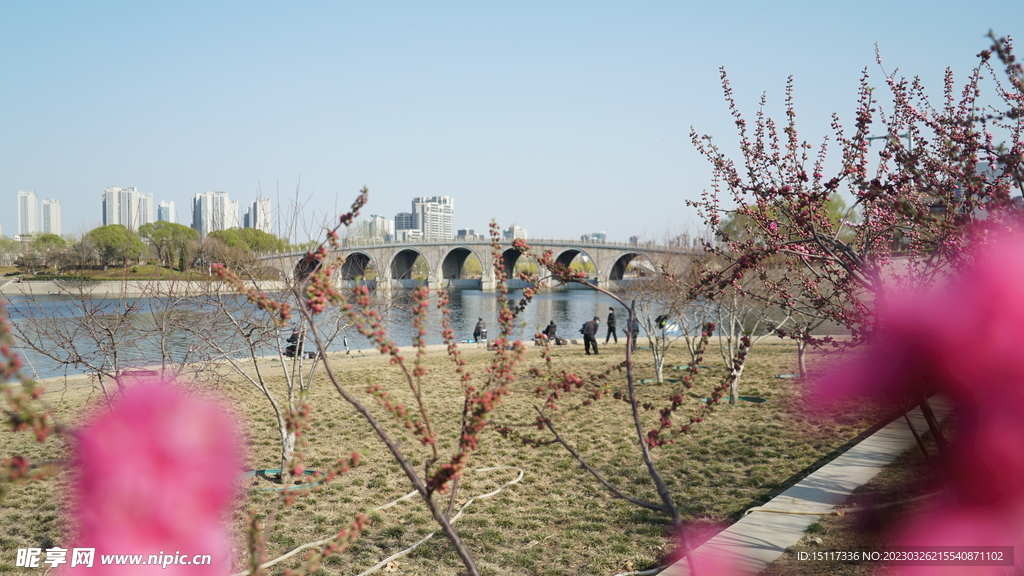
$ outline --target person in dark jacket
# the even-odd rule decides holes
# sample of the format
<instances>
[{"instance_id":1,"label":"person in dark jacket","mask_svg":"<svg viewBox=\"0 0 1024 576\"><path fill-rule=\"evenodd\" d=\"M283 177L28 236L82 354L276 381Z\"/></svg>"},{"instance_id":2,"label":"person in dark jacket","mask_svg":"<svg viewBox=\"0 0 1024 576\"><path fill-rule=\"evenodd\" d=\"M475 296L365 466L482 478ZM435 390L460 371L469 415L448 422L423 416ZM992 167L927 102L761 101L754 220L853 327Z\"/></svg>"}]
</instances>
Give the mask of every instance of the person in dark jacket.
<instances>
[{"instance_id":1,"label":"person in dark jacket","mask_svg":"<svg viewBox=\"0 0 1024 576\"><path fill-rule=\"evenodd\" d=\"M556 334L557 326L552 319L549 324L545 328L542 332L550 341L556 341Z\"/></svg>"},{"instance_id":2,"label":"person in dark jacket","mask_svg":"<svg viewBox=\"0 0 1024 576\"><path fill-rule=\"evenodd\" d=\"M304 330L300 331L298 328L294 328L289 338L285 341L289 343L284 352L285 357L304 357L312 359L316 356L316 351L303 351Z\"/></svg>"},{"instance_id":3,"label":"person in dark jacket","mask_svg":"<svg viewBox=\"0 0 1024 576\"><path fill-rule=\"evenodd\" d=\"M486 324L481 316L477 322L474 329L473 337L475 342L480 342L481 340L486 339Z\"/></svg>"},{"instance_id":4,"label":"person in dark jacket","mask_svg":"<svg viewBox=\"0 0 1024 576\"><path fill-rule=\"evenodd\" d=\"M595 316L592 321L585 323L582 330L586 355L590 355L590 349L593 348L594 355L598 355L598 343L596 339L596 335L598 332L600 320Z\"/></svg>"},{"instance_id":5,"label":"person in dark jacket","mask_svg":"<svg viewBox=\"0 0 1024 576\"><path fill-rule=\"evenodd\" d=\"M303 345L304 335L298 328L294 328L290 336L286 340L289 344L285 350L284 355L288 357L292 357L299 355L303 352Z\"/></svg>"},{"instance_id":6,"label":"person in dark jacket","mask_svg":"<svg viewBox=\"0 0 1024 576\"><path fill-rule=\"evenodd\" d=\"M609 313L607 319L607 333L605 343L606 345L609 341L609 338L613 339L617 345L616 322L616 318L614 310L612 307L609 307Z\"/></svg>"}]
</instances>

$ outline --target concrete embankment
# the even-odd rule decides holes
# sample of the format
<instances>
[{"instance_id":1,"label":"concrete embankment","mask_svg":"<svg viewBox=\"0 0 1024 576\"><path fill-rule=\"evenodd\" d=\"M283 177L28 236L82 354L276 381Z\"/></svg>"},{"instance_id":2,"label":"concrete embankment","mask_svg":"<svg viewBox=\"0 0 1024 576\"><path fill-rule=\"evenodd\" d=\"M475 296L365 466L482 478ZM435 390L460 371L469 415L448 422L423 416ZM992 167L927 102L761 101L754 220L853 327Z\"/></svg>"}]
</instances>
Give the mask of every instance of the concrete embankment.
<instances>
[{"instance_id":1,"label":"concrete embankment","mask_svg":"<svg viewBox=\"0 0 1024 576\"><path fill-rule=\"evenodd\" d=\"M234 293L234 288L220 282L188 281L136 280L123 281L8 281L0 286L0 295L11 296L41 296L50 295L85 296L89 298L111 298L126 297L135 298L153 296L202 294L209 293ZM277 291L285 288L285 283L280 281L264 281L259 283L259 289L263 291Z\"/></svg>"}]
</instances>

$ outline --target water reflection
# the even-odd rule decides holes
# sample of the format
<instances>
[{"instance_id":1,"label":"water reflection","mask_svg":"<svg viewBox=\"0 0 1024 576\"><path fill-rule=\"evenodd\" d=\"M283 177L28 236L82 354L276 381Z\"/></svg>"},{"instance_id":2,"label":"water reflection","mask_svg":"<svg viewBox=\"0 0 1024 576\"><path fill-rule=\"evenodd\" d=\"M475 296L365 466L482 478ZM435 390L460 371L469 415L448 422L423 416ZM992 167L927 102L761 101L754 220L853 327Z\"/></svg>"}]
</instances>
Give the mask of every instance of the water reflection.
<instances>
[{"instance_id":1,"label":"water reflection","mask_svg":"<svg viewBox=\"0 0 1024 576\"><path fill-rule=\"evenodd\" d=\"M129 365L159 364L162 354L175 361L194 360L204 355L215 355L197 334L216 339L219 347L236 355L243 355L247 347L223 316L218 322L214 304L198 298L176 301L158 298L81 300L66 296L51 295L33 298L11 297L6 307L12 321L66 359L71 348L92 364L110 363L110 346L95 345L96 337L86 326L109 331L117 343L118 360ZM614 305L620 318L626 315L610 297L588 290L566 290L539 293L516 321L512 338L527 340L554 319L561 337L574 338L582 324L597 315L604 322L608 307ZM483 318L492 337L497 333L498 304L494 293L477 290L457 290L450 295L450 324L460 342L470 340L478 318ZM389 336L401 347L411 346L413 337L410 292L396 293L386 305L385 325ZM32 350L19 345L19 353L24 356L32 373L44 378L74 372L77 368L64 366ZM369 342L349 326L329 346L333 350L370 348ZM436 305L436 296L431 294L426 341L430 344L441 344L441 314ZM222 297L221 301L228 312L241 321L253 309L240 297ZM276 342L288 337L292 327L284 327L267 335L268 340L259 351L264 354L276 354ZM318 324L327 327L339 321L336 315L326 314L318 317ZM33 330L31 320L44 323L45 331ZM515 303L521 296L521 291L511 291L508 298ZM169 315L178 315L172 323ZM47 341L46 333L53 334Z\"/></svg>"}]
</instances>

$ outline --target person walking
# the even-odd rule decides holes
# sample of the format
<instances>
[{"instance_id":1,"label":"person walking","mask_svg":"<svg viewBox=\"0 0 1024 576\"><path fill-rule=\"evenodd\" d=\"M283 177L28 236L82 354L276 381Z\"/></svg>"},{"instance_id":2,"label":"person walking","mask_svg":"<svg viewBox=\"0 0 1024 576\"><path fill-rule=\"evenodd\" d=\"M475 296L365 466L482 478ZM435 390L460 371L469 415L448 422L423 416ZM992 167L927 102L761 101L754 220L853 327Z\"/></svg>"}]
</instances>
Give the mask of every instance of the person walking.
<instances>
[{"instance_id":1,"label":"person walking","mask_svg":"<svg viewBox=\"0 0 1024 576\"><path fill-rule=\"evenodd\" d=\"M475 342L479 342L483 339L486 339L486 324L481 316L477 322L474 329L473 337Z\"/></svg>"},{"instance_id":2,"label":"person walking","mask_svg":"<svg viewBox=\"0 0 1024 576\"><path fill-rule=\"evenodd\" d=\"M609 313L607 319L607 333L606 337L605 344L608 344L610 337L617 345L616 322L616 316L613 307L609 307Z\"/></svg>"},{"instance_id":3,"label":"person walking","mask_svg":"<svg viewBox=\"0 0 1024 576\"><path fill-rule=\"evenodd\" d=\"M596 339L596 335L598 332L600 320L596 315L592 321L585 323L582 330L586 355L591 355L590 349L593 348L594 355L598 355L598 343Z\"/></svg>"}]
</instances>

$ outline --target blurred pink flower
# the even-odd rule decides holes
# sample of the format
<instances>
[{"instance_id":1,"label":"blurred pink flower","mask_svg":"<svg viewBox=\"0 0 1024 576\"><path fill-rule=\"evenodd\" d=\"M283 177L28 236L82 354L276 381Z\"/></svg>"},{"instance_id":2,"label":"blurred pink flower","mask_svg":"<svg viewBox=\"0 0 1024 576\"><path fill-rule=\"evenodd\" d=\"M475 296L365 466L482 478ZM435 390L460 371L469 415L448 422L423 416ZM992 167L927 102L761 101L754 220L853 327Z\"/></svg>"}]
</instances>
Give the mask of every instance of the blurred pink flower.
<instances>
[{"instance_id":1,"label":"blurred pink flower","mask_svg":"<svg viewBox=\"0 0 1024 576\"><path fill-rule=\"evenodd\" d=\"M191 396L172 383L154 382L132 386L110 412L101 416L79 434L76 452L78 475L73 491L74 510L78 531L74 547L96 548L93 568L77 567L68 571L99 576L106 574L145 574L205 576L229 572L229 536L224 524L234 497L234 479L241 467L240 438L228 414L216 403ZM195 555L212 554L212 564L203 566L172 564L165 567L150 565L100 565L100 555L142 554L145 563L151 554L184 555L190 560Z\"/></svg>"},{"instance_id":2,"label":"blurred pink flower","mask_svg":"<svg viewBox=\"0 0 1024 576\"><path fill-rule=\"evenodd\" d=\"M876 340L861 356L824 378L818 391L821 401L866 397L894 400L937 392L953 400L958 417L956 437L939 465L949 493L943 503L910 522L899 543L922 545L1024 545L1024 433L1024 237L1006 234L980 250L974 263L945 288L928 293L895 295L880 305ZM948 573L965 574L1001 573L996 568L958 568ZM936 574L935 567L905 569L906 574Z\"/></svg>"},{"instance_id":3,"label":"blurred pink flower","mask_svg":"<svg viewBox=\"0 0 1024 576\"><path fill-rule=\"evenodd\" d=\"M837 370L822 383L821 398L826 399L860 397L899 397L920 391L940 391L971 410L991 405L994 396L1009 395L1013 409L1024 408L1024 388L1018 385L1024 375L1024 349L1018 344L1024 334L1024 237L1007 235L992 243L988 249L980 253L974 265L944 289L926 293L907 293L888 296L879 305L877 338L871 347L845 370Z\"/></svg>"},{"instance_id":4,"label":"blurred pink flower","mask_svg":"<svg viewBox=\"0 0 1024 576\"><path fill-rule=\"evenodd\" d=\"M950 551L962 550L967 547L998 546L1015 546L1015 565L1020 566L1020 536L1024 527L1024 520L1019 509L991 510L979 511L971 507L965 507L950 499L945 499L923 514L919 515L906 526L894 544L902 546L948 546ZM897 572L902 576L983 576L987 575L1000 576L1007 574L1006 566L904 566Z\"/></svg>"}]
</instances>

